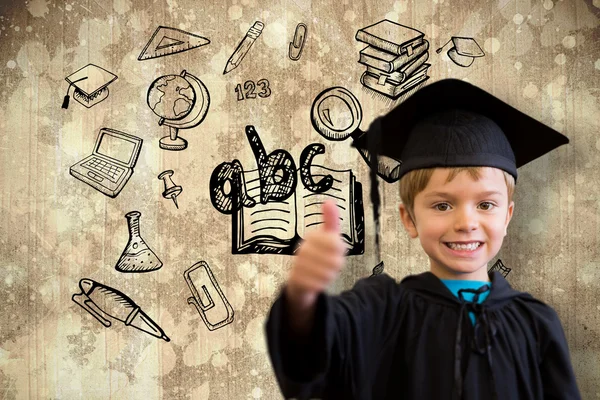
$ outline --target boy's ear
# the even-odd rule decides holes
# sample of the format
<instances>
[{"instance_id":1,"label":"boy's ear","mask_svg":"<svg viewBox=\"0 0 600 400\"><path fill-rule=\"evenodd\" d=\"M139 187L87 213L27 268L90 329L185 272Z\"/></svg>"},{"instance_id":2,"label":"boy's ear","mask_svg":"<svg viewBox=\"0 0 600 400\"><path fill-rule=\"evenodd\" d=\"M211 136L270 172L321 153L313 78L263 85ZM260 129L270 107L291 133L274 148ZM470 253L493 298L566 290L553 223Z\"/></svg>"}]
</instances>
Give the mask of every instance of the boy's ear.
<instances>
[{"instance_id":1,"label":"boy's ear","mask_svg":"<svg viewBox=\"0 0 600 400\"><path fill-rule=\"evenodd\" d=\"M406 230L409 234L409 236L413 239L418 237L418 233L415 224L412 219L405 205L401 203L399 207L400 214L402 222Z\"/></svg>"},{"instance_id":2,"label":"boy's ear","mask_svg":"<svg viewBox=\"0 0 600 400\"><path fill-rule=\"evenodd\" d=\"M504 236L508 235L507 234L507 228L512 218L514 209L514 201L511 201L509 205L507 210L507 214L505 223Z\"/></svg>"}]
</instances>

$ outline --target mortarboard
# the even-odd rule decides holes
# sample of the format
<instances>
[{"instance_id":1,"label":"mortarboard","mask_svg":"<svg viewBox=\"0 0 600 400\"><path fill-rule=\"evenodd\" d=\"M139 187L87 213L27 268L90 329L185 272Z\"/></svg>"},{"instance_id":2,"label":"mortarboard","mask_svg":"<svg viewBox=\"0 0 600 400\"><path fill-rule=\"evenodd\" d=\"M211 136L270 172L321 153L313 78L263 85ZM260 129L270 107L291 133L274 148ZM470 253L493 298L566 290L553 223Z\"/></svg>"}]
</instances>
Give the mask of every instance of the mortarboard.
<instances>
[{"instance_id":1,"label":"mortarboard","mask_svg":"<svg viewBox=\"0 0 600 400\"><path fill-rule=\"evenodd\" d=\"M69 83L69 87L63 103L62 108L68 108L69 98L68 92L71 86L75 86L75 90L73 96L78 102L88 108L106 99L109 96L108 85L118 78L117 76L106 70L93 64L88 64L64 79Z\"/></svg>"},{"instance_id":2,"label":"mortarboard","mask_svg":"<svg viewBox=\"0 0 600 400\"><path fill-rule=\"evenodd\" d=\"M449 49L447 53L450 59L459 66L468 67L474 62L474 58L484 56L485 54L477 42L473 38L463 37L453 37L435 52L439 54L446 45L452 41L453 47Z\"/></svg>"},{"instance_id":3,"label":"mortarboard","mask_svg":"<svg viewBox=\"0 0 600 400\"><path fill-rule=\"evenodd\" d=\"M375 119L366 133L354 140L353 146L371 153L371 200L373 204L377 230L378 230L379 198L377 176L373 166L378 166L376 155L383 155L401 161L399 179L409 171L417 169L440 167L487 166L501 169L511 174L516 180L518 168L569 142L567 137L506 103L493 95L469 83L455 79L444 79L423 87L388 113Z\"/></svg>"}]
</instances>

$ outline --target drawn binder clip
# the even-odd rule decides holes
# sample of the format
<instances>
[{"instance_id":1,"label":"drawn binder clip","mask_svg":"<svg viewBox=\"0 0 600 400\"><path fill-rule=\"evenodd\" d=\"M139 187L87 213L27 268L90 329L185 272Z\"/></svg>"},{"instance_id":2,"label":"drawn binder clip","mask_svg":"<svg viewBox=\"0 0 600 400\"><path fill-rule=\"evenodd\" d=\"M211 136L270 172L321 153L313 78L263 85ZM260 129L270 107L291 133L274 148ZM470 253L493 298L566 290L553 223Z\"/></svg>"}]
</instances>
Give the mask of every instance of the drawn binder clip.
<instances>
[{"instance_id":1,"label":"drawn binder clip","mask_svg":"<svg viewBox=\"0 0 600 400\"><path fill-rule=\"evenodd\" d=\"M220 328L231 323L234 318L234 310L224 295L209 266L205 261L199 261L184 272L184 277L192 293L192 297L188 297L188 303L195 306L205 324L210 331ZM199 283L201 290L196 289Z\"/></svg>"},{"instance_id":2,"label":"drawn binder clip","mask_svg":"<svg viewBox=\"0 0 600 400\"><path fill-rule=\"evenodd\" d=\"M299 23L296 28L293 40L289 45L289 58L294 61L296 61L300 59L303 48L306 40L307 30L307 26L303 23Z\"/></svg>"}]
</instances>

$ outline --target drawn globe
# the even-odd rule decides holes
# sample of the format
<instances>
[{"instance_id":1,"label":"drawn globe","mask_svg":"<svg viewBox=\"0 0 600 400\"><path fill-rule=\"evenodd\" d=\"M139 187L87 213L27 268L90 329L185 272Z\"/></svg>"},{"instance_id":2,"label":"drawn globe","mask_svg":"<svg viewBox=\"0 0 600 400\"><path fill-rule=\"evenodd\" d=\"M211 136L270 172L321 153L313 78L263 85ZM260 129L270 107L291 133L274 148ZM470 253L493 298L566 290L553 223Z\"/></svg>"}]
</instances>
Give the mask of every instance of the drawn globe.
<instances>
[{"instance_id":1,"label":"drawn globe","mask_svg":"<svg viewBox=\"0 0 600 400\"><path fill-rule=\"evenodd\" d=\"M152 83L148 91L147 98L147 103L156 115L167 120L178 120L187 116L193 109L196 99L196 93L189 81L182 76L178 75L166 75L158 78Z\"/></svg>"}]
</instances>

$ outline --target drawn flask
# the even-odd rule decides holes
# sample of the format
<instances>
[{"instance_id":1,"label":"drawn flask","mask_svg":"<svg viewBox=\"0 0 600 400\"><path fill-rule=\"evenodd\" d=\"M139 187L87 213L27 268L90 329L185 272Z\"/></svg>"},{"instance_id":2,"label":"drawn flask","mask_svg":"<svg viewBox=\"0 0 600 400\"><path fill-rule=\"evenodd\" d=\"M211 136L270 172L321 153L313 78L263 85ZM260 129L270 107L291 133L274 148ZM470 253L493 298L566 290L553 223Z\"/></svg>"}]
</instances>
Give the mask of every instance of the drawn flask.
<instances>
[{"instance_id":1,"label":"drawn flask","mask_svg":"<svg viewBox=\"0 0 600 400\"><path fill-rule=\"evenodd\" d=\"M138 211L133 211L124 215L127 219L129 231L129 240L115 268L120 272L129 273L138 273L154 271L162 267L162 262L148 246L140 235L139 218L142 214Z\"/></svg>"}]
</instances>

